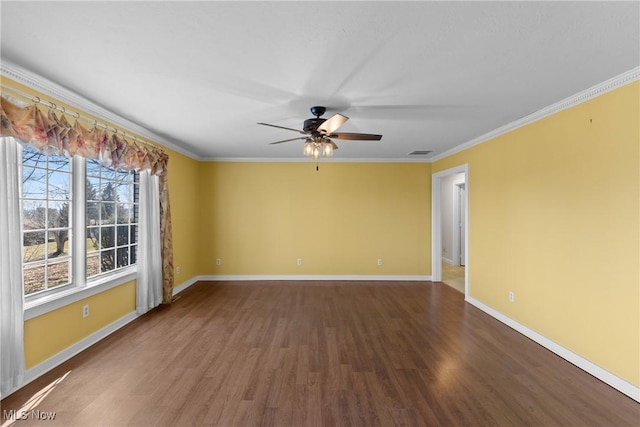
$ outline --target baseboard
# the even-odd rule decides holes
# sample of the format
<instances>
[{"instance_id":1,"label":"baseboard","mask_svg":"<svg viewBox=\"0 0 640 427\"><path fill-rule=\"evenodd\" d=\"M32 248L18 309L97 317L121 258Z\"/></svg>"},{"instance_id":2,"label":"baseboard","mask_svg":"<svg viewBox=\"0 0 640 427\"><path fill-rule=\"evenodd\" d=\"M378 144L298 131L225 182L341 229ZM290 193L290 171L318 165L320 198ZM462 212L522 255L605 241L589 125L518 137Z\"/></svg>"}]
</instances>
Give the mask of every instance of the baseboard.
<instances>
[{"instance_id":1,"label":"baseboard","mask_svg":"<svg viewBox=\"0 0 640 427\"><path fill-rule=\"evenodd\" d=\"M431 281L432 276L422 275L206 275L202 276L197 276L197 280L204 281L333 281L337 280L348 281Z\"/></svg>"},{"instance_id":2,"label":"baseboard","mask_svg":"<svg viewBox=\"0 0 640 427\"><path fill-rule=\"evenodd\" d=\"M448 258L442 257L441 256L441 260L446 263L450 265L454 265L454 261Z\"/></svg>"},{"instance_id":3,"label":"baseboard","mask_svg":"<svg viewBox=\"0 0 640 427\"><path fill-rule=\"evenodd\" d=\"M583 370L607 384L636 401L640 402L640 387L637 386L613 374L590 361L521 324L479 301L471 297L467 296L464 300L539 344Z\"/></svg>"},{"instance_id":4,"label":"baseboard","mask_svg":"<svg viewBox=\"0 0 640 427\"><path fill-rule=\"evenodd\" d=\"M60 352L26 371L23 383L2 396L3 399L66 361L124 326L140 316L134 311L119 319ZM173 296L201 280L197 276L188 280L173 288Z\"/></svg>"},{"instance_id":5,"label":"baseboard","mask_svg":"<svg viewBox=\"0 0 640 427\"><path fill-rule=\"evenodd\" d=\"M126 325L139 317L137 313L133 311L101 329L79 341L55 355L27 370L25 374L23 383L14 389L9 391L7 394L2 396L3 399L61 364Z\"/></svg>"},{"instance_id":6,"label":"baseboard","mask_svg":"<svg viewBox=\"0 0 640 427\"><path fill-rule=\"evenodd\" d=\"M177 286L174 286L172 295L175 296L179 293L183 291L194 284L203 279L199 279L200 276L196 276L184 282Z\"/></svg>"}]
</instances>

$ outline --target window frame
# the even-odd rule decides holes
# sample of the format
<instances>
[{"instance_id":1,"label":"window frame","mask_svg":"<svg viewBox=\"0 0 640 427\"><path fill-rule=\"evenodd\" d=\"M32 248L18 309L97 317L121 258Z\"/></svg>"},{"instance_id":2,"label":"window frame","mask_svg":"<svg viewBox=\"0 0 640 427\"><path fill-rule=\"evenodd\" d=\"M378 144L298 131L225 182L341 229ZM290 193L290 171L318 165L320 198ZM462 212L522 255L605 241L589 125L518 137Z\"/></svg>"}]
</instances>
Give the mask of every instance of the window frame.
<instances>
[{"instance_id":1,"label":"window frame","mask_svg":"<svg viewBox=\"0 0 640 427\"><path fill-rule=\"evenodd\" d=\"M70 158L71 174L71 184L70 223L72 252L70 258L72 275L71 283L29 295L24 295L24 315L25 321L121 285L131 282L137 278L137 263L133 264L87 278L86 273L86 241L87 229L85 221L86 217L86 159L77 155Z\"/></svg>"},{"instance_id":2,"label":"window frame","mask_svg":"<svg viewBox=\"0 0 640 427\"><path fill-rule=\"evenodd\" d=\"M68 171L60 171L68 175L68 193L67 197L68 209L67 213L69 220L66 228L70 234L68 239L69 243L69 252L65 257L68 263L69 282L61 285L48 288L48 281L50 264L48 254L49 232L57 227L52 227L49 220L50 208L50 202L56 202L55 198L50 193L50 181L52 174L59 171L49 167L52 161L46 154L44 167L38 164L33 164L25 165L24 160L24 155L25 145L18 141L18 143L21 147L18 153L21 157L19 165L19 173L23 181L24 171L25 167L30 169L44 171L45 181L44 183L45 193L40 195L41 197L31 194L25 194L25 182L23 182L20 191L20 202L22 222L22 228L21 233L24 245L25 234L35 232L44 232L44 259L33 261L25 261L24 248L22 253L23 281L27 265L35 265L41 262L44 268L45 285L48 289L41 290L36 292L37 295L48 295L72 287L74 279L73 260L75 249L73 241L73 214L74 193L72 188L73 182L74 166L71 158L67 158L67 162ZM24 206L25 201L31 203L39 201L44 204L44 219L40 229L34 231L25 227ZM30 150L37 153L36 149Z\"/></svg>"},{"instance_id":3,"label":"window frame","mask_svg":"<svg viewBox=\"0 0 640 427\"><path fill-rule=\"evenodd\" d=\"M84 226L84 239L85 269L84 276L86 281L90 282L106 275L113 274L132 265L132 259L135 261L133 265L137 264L137 252L139 245L137 233L139 229L139 181L138 174L130 171L114 169L114 178L107 177L104 171L110 168L100 165L97 161L83 159L85 164L83 171L85 175L81 182L83 186L81 190L84 197L83 203L85 216L81 222ZM111 251L113 252L113 269L107 272L102 272L89 276L89 270L87 266L88 256L86 242L89 235L89 229L98 230L100 244L102 244L102 233L109 228L113 228L113 246L105 248L96 248L95 252L98 257L99 265L102 265L102 254ZM91 201L86 200L86 185L89 179L98 179L100 192L104 184L113 185L114 201L105 201L99 196ZM92 225L87 224L86 213L90 203L94 203L99 211L99 222ZM122 176L130 176L130 201L119 200L120 185L125 181ZM113 223L101 224L103 207L111 204L114 216ZM120 222L120 215L122 208L127 206L131 207L131 216L126 223ZM119 251L127 248L127 265L119 267ZM127 227L127 243L122 245L119 241L121 227ZM88 162L94 162L98 168L97 174L89 174ZM132 247L136 253L132 257ZM130 235L133 227L134 234Z\"/></svg>"}]
</instances>

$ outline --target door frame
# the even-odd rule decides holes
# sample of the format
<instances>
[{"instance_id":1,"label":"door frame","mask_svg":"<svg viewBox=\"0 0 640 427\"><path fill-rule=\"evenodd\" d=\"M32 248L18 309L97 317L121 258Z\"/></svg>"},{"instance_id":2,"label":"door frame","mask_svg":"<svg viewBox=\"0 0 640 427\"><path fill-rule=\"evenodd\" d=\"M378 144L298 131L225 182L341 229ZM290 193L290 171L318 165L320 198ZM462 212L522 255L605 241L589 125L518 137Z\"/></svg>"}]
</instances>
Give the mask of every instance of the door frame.
<instances>
[{"instance_id":1,"label":"door frame","mask_svg":"<svg viewBox=\"0 0 640 427\"><path fill-rule=\"evenodd\" d=\"M454 217L452 235L452 259L455 266L460 266L465 265L460 252L464 252L464 243L461 242L461 232L460 228L461 222L461 218L464 218L464 209L460 209L461 206L465 207L466 197L466 182L454 182L453 185L454 192L453 201L454 202L453 213ZM464 199L461 204L461 192L464 191ZM464 237L464 232L462 234Z\"/></svg>"},{"instance_id":2,"label":"door frame","mask_svg":"<svg viewBox=\"0 0 640 427\"><path fill-rule=\"evenodd\" d=\"M470 265L469 261L470 257L469 250L469 195L470 191L469 178L469 168L468 164L465 164L432 174L432 264L432 282L440 282L442 279L442 227L441 192L441 182L444 177L461 173L464 173L465 191L464 215L465 247L465 299L469 294L469 269Z\"/></svg>"}]
</instances>

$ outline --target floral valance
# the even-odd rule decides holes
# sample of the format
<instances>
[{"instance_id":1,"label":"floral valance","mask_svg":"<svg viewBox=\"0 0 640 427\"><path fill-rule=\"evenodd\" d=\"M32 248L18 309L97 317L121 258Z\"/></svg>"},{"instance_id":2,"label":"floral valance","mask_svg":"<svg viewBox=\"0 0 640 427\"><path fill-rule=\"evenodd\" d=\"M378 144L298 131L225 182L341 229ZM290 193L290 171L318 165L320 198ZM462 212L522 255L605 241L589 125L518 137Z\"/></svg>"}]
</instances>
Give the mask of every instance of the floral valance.
<instances>
[{"instance_id":1,"label":"floral valance","mask_svg":"<svg viewBox=\"0 0 640 427\"><path fill-rule=\"evenodd\" d=\"M42 111L38 104L19 106L2 96L0 114L0 136L11 136L48 154L55 154L71 156L76 155L87 158L98 160L106 166L111 166L127 170L149 170L152 174L161 175L166 173L168 157L165 153L145 144L138 144L135 140L131 142L126 140L124 135L119 135L117 131L111 132L97 124L90 128L83 127L76 119L72 125L67 119L65 114L57 114L53 108L48 108L46 113Z\"/></svg>"},{"instance_id":2,"label":"floral valance","mask_svg":"<svg viewBox=\"0 0 640 427\"><path fill-rule=\"evenodd\" d=\"M144 144L138 145L136 141L127 141L123 135L119 135L117 131L111 132L97 124L90 128L84 128L77 119L71 124L64 113L56 114L54 108L49 108L45 114L37 103L25 106L19 105L0 95L0 136L13 137L45 153L70 156L77 155L85 158L96 159L106 166L110 166L128 170L148 170L153 174L159 176L160 190L160 207L161 249L163 269L163 304L171 304L174 284L173 265L172 229L168 185L168 155L154 147Z\"/></svg>"}]
</instances>

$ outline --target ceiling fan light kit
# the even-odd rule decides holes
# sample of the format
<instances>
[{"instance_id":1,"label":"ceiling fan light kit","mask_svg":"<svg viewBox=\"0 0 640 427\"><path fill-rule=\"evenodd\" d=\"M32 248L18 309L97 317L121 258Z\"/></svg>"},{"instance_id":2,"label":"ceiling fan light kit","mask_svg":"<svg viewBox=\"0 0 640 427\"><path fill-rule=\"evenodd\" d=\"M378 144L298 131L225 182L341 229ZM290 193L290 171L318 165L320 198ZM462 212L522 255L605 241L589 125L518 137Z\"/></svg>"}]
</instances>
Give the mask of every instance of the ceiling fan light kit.
<instances>
[{"instance_id":1,"label":"ceiling fan light kit","mask_svg":"<svg viewBox=\"0 0 640 427\"><path fill-rule=\"evenodd\" d=\"M297 132L306 136L277 141L269 144L277 144L297 140L305 140L303 151L304 156L312 157L317 160L321 157L330 157L338 147L331 139L356 140L372 140L377 141L381 140L382 135L373 134L351 133L336 133L335 131L345 123L349 118L341 114L335 114L328 119L319 118L326 112L326 107L320 106L314 106L309 109L315 117L305 120L303 126L303 130L294 129L276 125L264 123L258 123L258 124Z\"/></svg>"},{"instance_id":2,"label":"ceiling fan light kit","mask_svg":"<svg viewBox=\"0 0 640 427\"><path fill-rule=\"evenodd\" d=\"M303 152L304 156L312 157L317 160L321 156L325 157L329 157L333 156L334 149L337 149L337 145L327 138L320 137L315 139L309 138L305 141Z\"/></svg>"}]
</instances>

